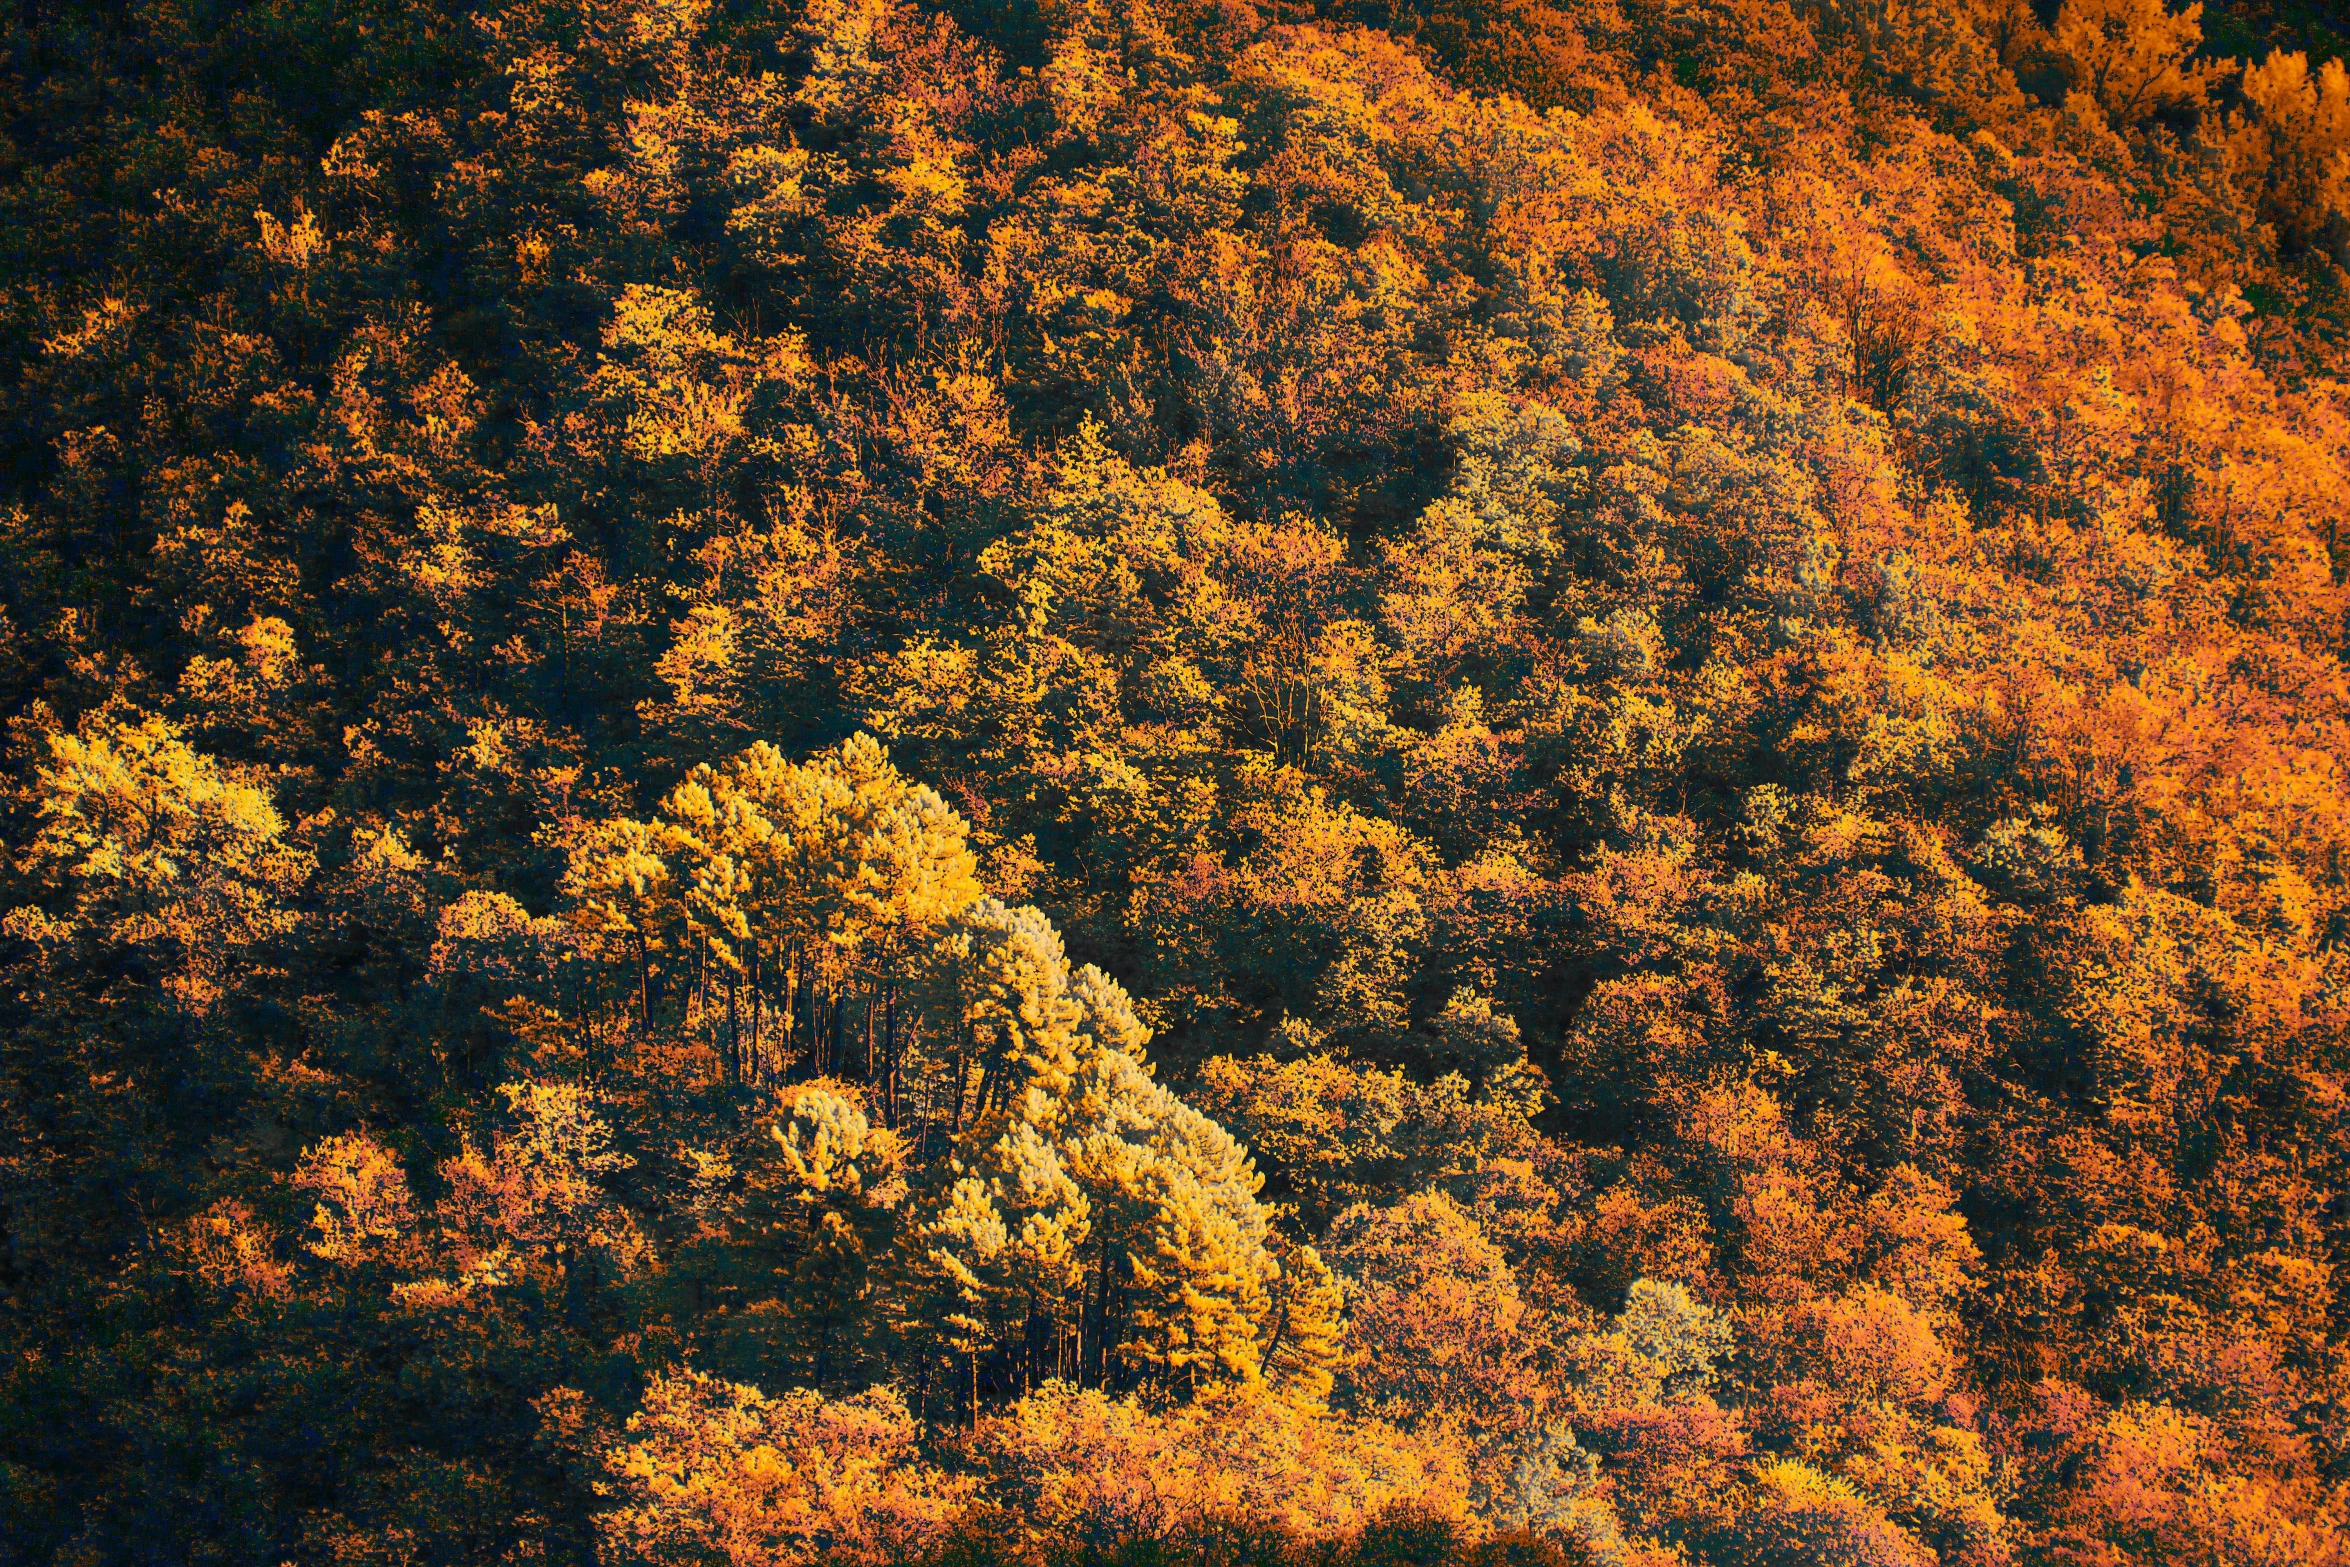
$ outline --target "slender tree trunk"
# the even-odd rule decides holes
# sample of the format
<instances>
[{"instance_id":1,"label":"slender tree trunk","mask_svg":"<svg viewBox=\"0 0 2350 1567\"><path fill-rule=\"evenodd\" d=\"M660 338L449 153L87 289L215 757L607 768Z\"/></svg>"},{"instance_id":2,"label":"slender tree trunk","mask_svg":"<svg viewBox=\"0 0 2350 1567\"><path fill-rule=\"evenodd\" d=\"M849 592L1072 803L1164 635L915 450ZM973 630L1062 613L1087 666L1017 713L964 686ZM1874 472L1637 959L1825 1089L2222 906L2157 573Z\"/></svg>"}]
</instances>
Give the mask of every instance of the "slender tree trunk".
<instances>
[{"instance_id":1,"label":"slender tree trunk","mask_svg":"<svg viewBox=\"0 0 2350 1567\"><path fill-rule=\"evenodd\" d=\"M1093 1313L1095 1346L1094 1385L1098 1388L1106 1387L1106 1370L1108 1354L1108 1323L1107 1318L1110 1288L1111 1242L1106 1233L1101 1244L1097 1287Z\"/></svg>"},{"instance_id":2,"label":"slender tree trunk","mask_svg":"<svg viewBox=\"0 0 2350 1567\"><path fill-rule=\"evenodd\" d=\"M649 943L645 933L641 928L636 932L640 963L640 1000L642 1029L649 1036L651 1029Z\"/></svg>"},{"instance_id":3,"label":"slender tree trunk","mask_svg":"<svg viewBox=\"0 0 2350 1567\"><path fill-rule=\"evenodd\" d=\"M807 1039L807 1068L811 1076L822 1076L825 1060L823 1025L826 993L824 984L815 971L814 953L810 952L807 959L808 977L804 990L805 1028Z\"/></svg>"},{"instance_id":4,"label":"slender tree trunk","mask_svg":"<svg viewBox=\"0 0 2350 1567\"><path fill-rule=\"evenodd\" d=\"M786 961L780 1023L784 1036L780 1051L787 1055L794 1053L796 1048L801 993L805 985L803 957L799 945L795 942Z\"/></svg>"},{"instance_id":5,"label":"slender tree trunk","mask_svg":"<svg viewBox=\"0 0 2350 1567\"><path fill-rule=\"evenodd\" d=\"M897 1038L897 989L894 977L889 981L885 1006L884 1051L887 1062L887 1078L884 1099L886 1124L895 1132L900 1126L899 1096L901 1079L901 1059Z\"/></svg>"}]
</instances>

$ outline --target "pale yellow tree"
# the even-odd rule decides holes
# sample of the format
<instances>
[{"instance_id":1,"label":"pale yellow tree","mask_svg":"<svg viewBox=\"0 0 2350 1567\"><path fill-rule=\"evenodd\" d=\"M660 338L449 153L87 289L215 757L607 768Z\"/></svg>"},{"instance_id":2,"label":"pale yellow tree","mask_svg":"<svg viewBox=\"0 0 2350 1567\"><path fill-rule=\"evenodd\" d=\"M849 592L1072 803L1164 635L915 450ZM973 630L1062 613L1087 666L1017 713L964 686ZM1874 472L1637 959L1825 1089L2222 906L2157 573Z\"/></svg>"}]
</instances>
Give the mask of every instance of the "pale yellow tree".
<instances>
[{"instance_id":1,"label":"pale yellow tree","mask_svg":"<svg viewBox=\"0 0 2350 1567\"><path fill-rule=\"evenodd\" d=\"M2162 0L2066 0L2053 29L2054 48L2069 61L2077 88L2091 98L2116 127L2132 126L2168 109L2203 103L2209 74L2192 62L2202 40L2200 2L2171 13Z\"/></svg>"},{"instance_id":2,"label":"pale yellow tree","mask_svg":"<svg viewBox=\"0 0 2350 1567\"><path fill-rule=\"evenodd\" d=\"M916 1446L917 1429L898 1395L881 1388L836 1401L802 1388L773 1396L680 1367L656 1374L622 1435L602 1449L603 1489L612 1503L597 1519L604 1544L622 1558L663 1563L725 1563L729 1567L803 1567L819 1561L863 1564L906 1559L941 1535L970 1495L970 1481L949 1477L921 1459Z\"/></svg>"},{"instance_id":3,"label":"pale yellow tree","mask_svg":"<svg viewBox=\"0 0 2350 1567\"><path fill-rule=\"evenodd\" d=\"M2224 145L2236 180L2289 247L2317 239L2331 221L2350 214L2350 77L2340 59L2327 60L2313 72L2306 54L2279 50L2245 70L2241 82L2243 106L2228 116Z\"/></svg>"},{"instance_id":4,"label":"pale yellow tree","mask_svg":"<svg viewBox=\"0 0 2350 1567\"><path fill-rule=\"evenodd\" d=\"M32 787L37 823L17 865L45 895L45 903L22 906L5 916L5 930L49 956L71 950L126 981L152 983L188 1011L205 1011L249 969L255 947L291 929L296 918L286 902L309 875L311 856L285 839L283 822L265 789L186 745L171 723L111 704L92 712L71 732L50 732Z\"/></svg>"}]
</instances>

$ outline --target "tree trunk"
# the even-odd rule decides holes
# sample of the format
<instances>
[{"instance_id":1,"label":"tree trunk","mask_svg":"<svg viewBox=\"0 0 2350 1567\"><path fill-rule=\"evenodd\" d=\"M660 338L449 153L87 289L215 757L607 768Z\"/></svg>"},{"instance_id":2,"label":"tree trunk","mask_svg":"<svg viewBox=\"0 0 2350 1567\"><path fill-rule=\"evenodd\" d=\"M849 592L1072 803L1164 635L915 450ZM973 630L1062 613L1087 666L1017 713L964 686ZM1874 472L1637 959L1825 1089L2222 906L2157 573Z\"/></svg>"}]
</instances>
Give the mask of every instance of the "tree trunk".
<instances>
[{"instance_id":1,"label":"tree trunk","mask_svg":"<svg viewBox=\"0 0 2350 1567\"><path fill-rule=\"evenodd\" d=\"M786 971L782 997L780 1023L784 1036L781 1050L788 1055L794 1050L799 1030L799 1012L804 981L802 954L796 943L786 959Z\"/></svg>"},{"instance_id":2,"label":"tree trunk","mask_svg":"<svg viewBox=\"0 0 2350 1567\"><path fill-rule=\"evenodd\" d=\"M1095 1387L1105 1389L1108 1352L1108 1307L1110 1291L1111 1241L1105 1233L1100 1250L1099 1278L1093 1315L1095 1344Z\"/></svg>"},{"instance_id":3,"label":"tree trunk","mask_svg":"<svg viewBox=\"0 0 2350 1567\"><path fill-rule=\"evenodd\" d=\"M901 1077L901 1059L897 1041L896 984L894 978L888 984L885 1006L884 1035L884 1053L887 1064L887 1077L884 1096L885 1122L893 1132L900 1127L899 1097Z\"/></svg>"},{"instance_id":4,"label":"tree trunk","mask_svg":"<svg viewBox=\"0 0 2350 1567\"><path fill-rule=\"evenodd\" d=\"M640 1001L642 1030L649 1036L651 1029L649 963L649 943L645 933L641 928L636 932L640 963Z\"/></svg>"}]
</instances>

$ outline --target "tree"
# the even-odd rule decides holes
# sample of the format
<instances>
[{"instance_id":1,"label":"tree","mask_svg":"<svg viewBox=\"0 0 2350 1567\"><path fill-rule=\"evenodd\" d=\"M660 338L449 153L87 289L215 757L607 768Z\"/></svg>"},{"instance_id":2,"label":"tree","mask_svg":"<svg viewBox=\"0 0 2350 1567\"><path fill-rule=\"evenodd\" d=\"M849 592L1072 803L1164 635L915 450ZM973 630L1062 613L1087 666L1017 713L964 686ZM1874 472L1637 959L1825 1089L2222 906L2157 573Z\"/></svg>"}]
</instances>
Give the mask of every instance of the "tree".
<instances>
[{"instance_id":1,"label":"tree","mask_svg":"<svg viewBox=\"0 0 2350 1567\"><path fill-rule=\"evenodd\" d=\"M2051 31L2055 47L2070 60L2076 83L2117 125L2132 125L2168 108L2200 106L2206 90L2206 74L2191 62L2202 40L2200 3L2171 14L2161 0L2066 0Z\"/></svg>"},{"instance_id":2,"label":"tree","mask_svg":"<svg viewBox=\"0 0 2350 1567\"><path fill-rule=\"evenodd\" d=\"M53 965L70 952L99 1000L130 1001L151 984L177 1005L200 1014L222 998L234 981L231 966L261 944L292 929L297 916L285 904L310 872L310 856L284 840L284 824L264 791L189 748L166 720L112 708L92 712L73 732L53 731L45 738L48 760L35 771L29 799L35 823L18 868L45 899L10 911L7 930Z\"/></svg>"},{"instance_id":3,"label":"tree","mask_svg":"<svg viewBox=\"0 0 2350 1567\"><path fill-rule=\"evenodd\" d=\"M941 1536L969 1486L920 1463L915 1452L916 1429L902 1403L883 1388L834 1402L802 1389L775 1398L683 1368L655 1377L622 1436L600 1455L618 1503L600 1519L601 1537L613 1548L648 1561L813 1562L824 1560L880 1562Z\"/></svg>"},{"instance_id":4,"label":"tree","mask_svg":"<svg viewBox=\"0 0 2350 1567\"><path fill-rule=\"evenodd\" d=\"M2343 186L2342 154L2350 145L2350 77L2339 60L2324 61L2313 71L2307 54L2279 50L2245 70L2239 84L2244 106L2230 114L2226 144L2238 182L2249 186L2260 215L2274 225L2288 249L2330 241L2330 227L2350 211L2350 194Z\"/></svg>"}]
</instances>

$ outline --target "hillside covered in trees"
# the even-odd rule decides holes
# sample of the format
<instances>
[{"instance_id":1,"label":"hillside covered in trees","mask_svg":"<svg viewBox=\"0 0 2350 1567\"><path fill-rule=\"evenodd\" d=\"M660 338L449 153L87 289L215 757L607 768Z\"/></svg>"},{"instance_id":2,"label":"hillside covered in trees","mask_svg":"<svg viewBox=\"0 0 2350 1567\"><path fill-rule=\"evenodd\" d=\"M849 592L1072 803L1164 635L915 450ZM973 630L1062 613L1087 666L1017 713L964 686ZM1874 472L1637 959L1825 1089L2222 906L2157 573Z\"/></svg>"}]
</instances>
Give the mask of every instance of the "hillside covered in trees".
<instances>
[{"instance_id":1,"label":"hillside covered in trees","mask_svg":"<svg viewBox=\"0 0 2350 1567\"><path fill-rule=\"evenodd\" d=\"M33 0L0 29L0 1564L1418 1563L1532 1567L2339 1567L2350 1562L2350 541L2350 93L2337 17L2296 5L1986 0Z\"/></svg>"}]
</instances>

